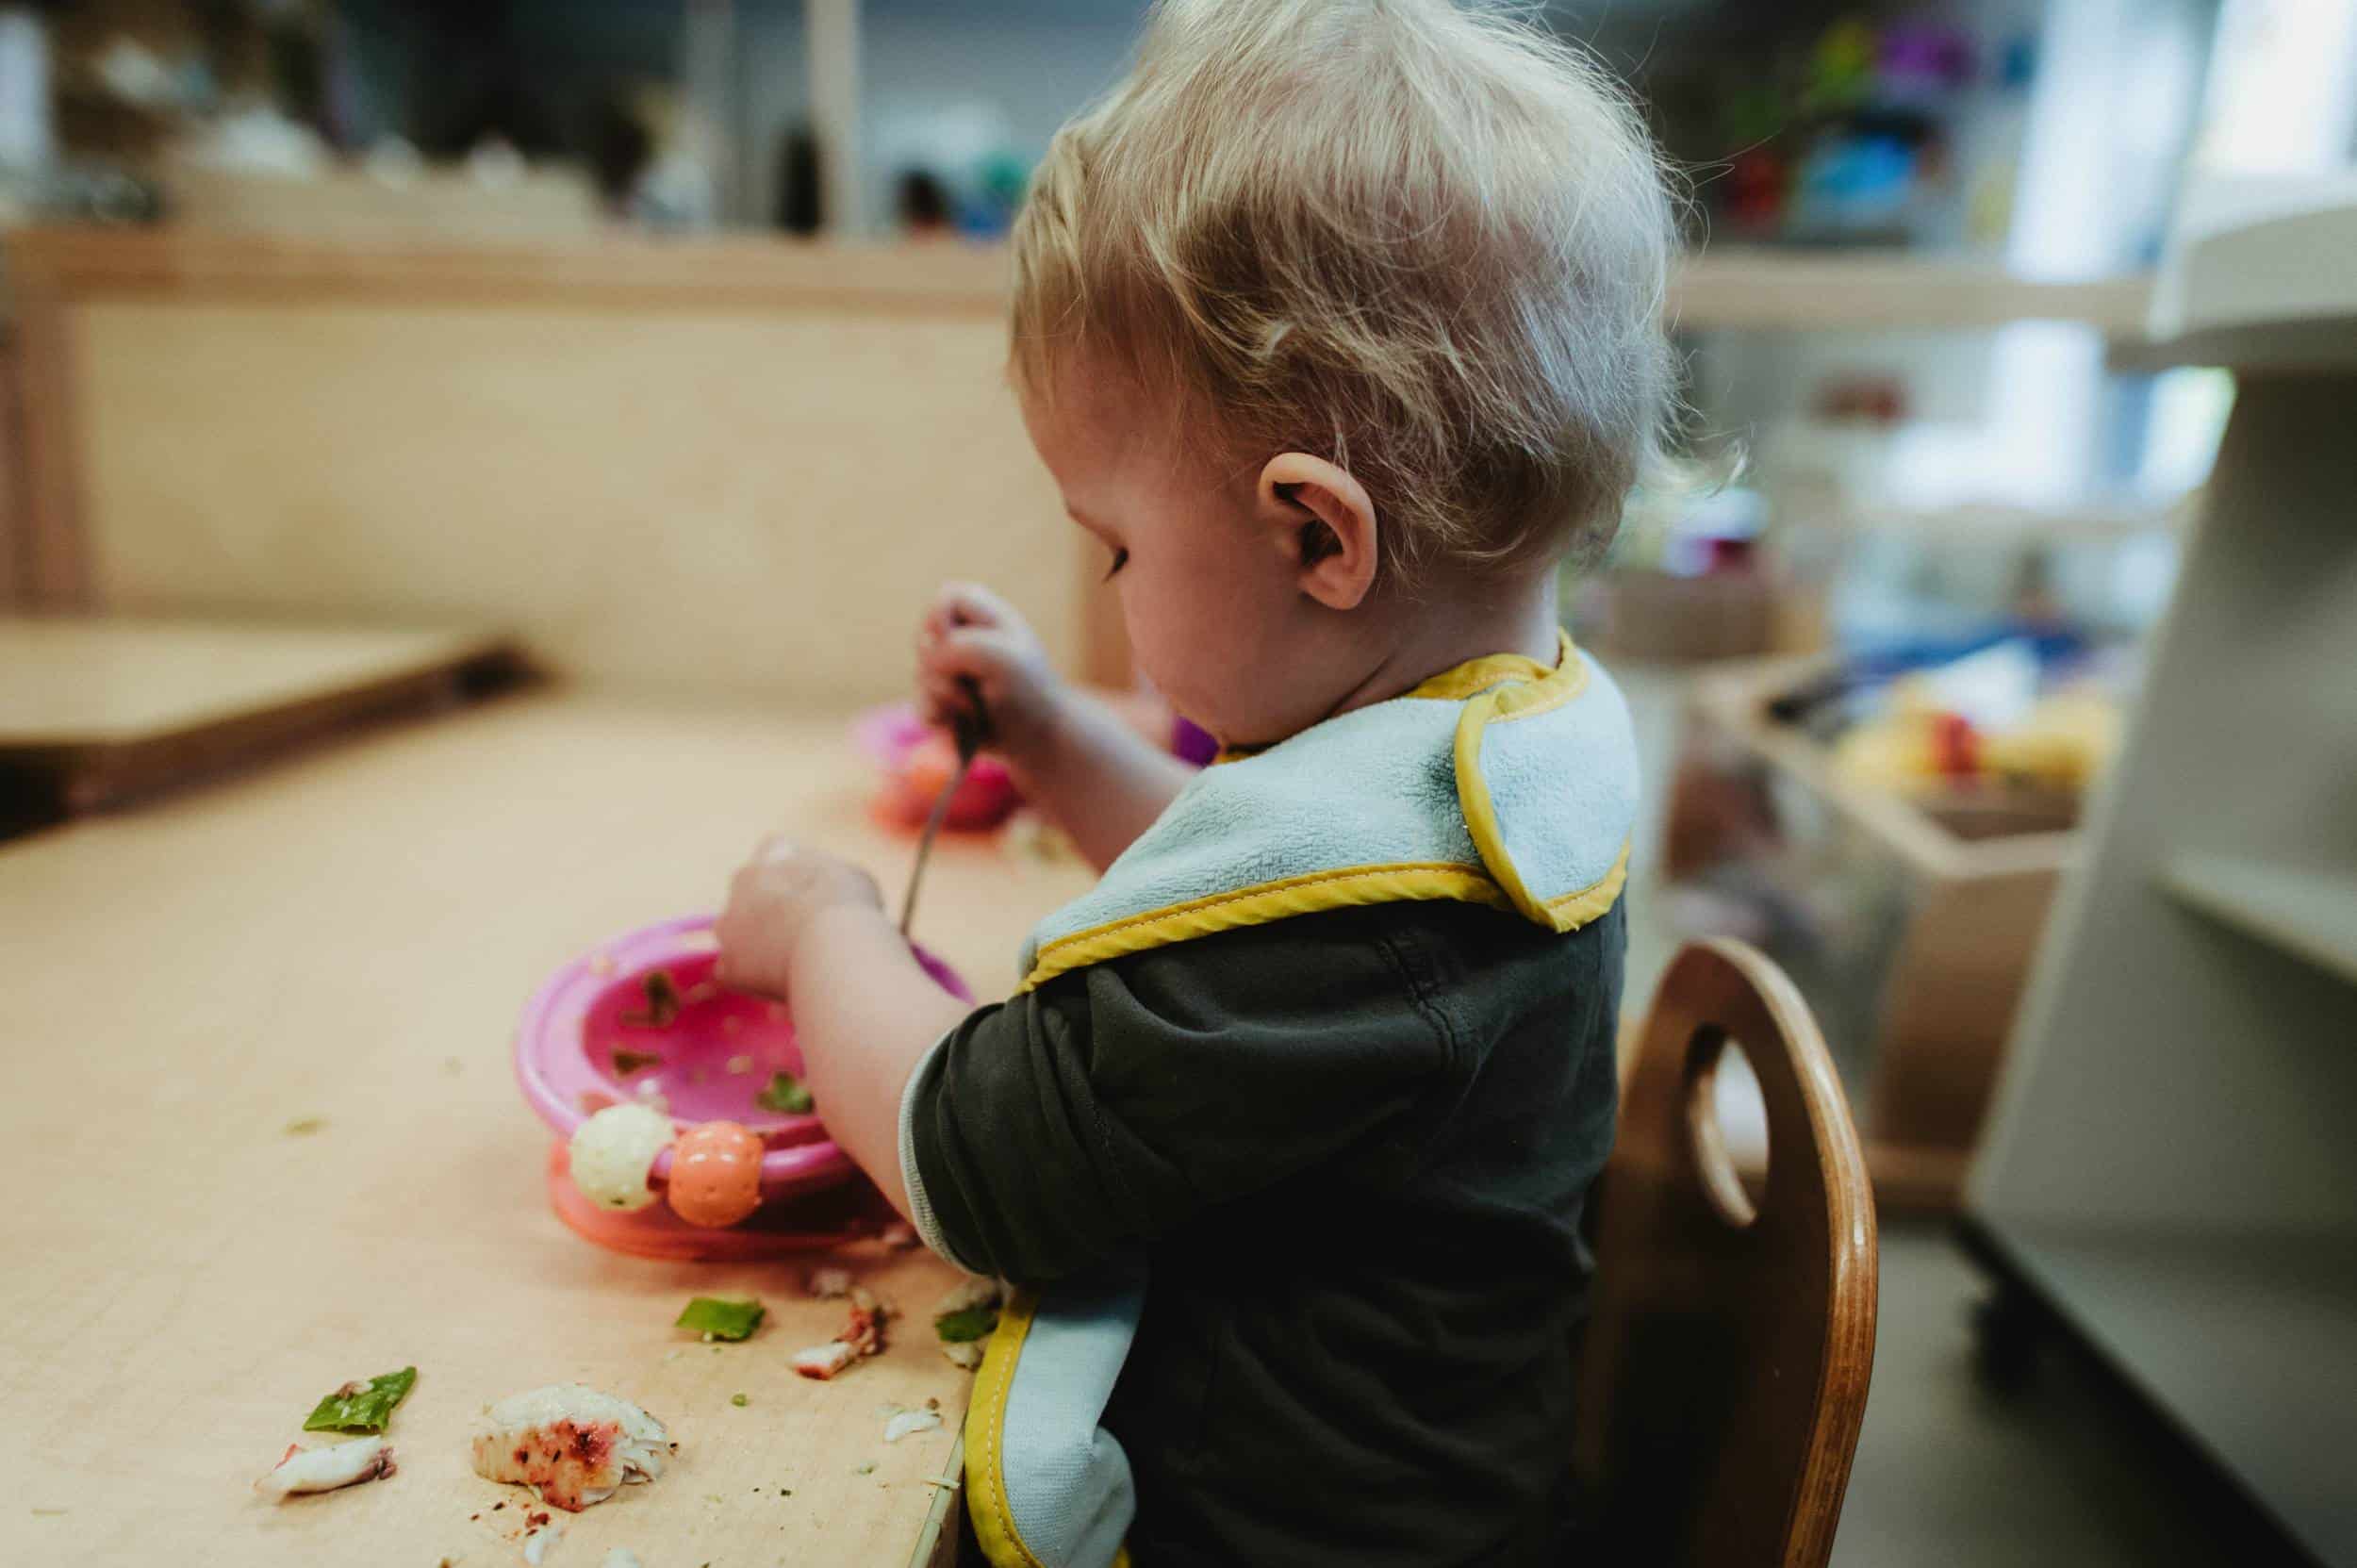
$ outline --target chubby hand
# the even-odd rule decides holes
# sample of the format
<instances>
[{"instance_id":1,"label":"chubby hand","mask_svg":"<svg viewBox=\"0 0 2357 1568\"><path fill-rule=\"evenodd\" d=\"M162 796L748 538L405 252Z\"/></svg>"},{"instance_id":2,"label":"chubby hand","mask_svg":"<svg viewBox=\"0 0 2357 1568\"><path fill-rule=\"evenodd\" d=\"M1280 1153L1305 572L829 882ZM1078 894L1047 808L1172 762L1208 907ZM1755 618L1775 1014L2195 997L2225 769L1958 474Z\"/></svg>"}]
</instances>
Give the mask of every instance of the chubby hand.
<instances>
[{"instance_id":1,"label":"chubby hand","mask_svg":"<svg viewBox=\"0 0 2357 1568\"><path fill-rule=\"evenodd\" d=\"M882 897L871 875L837 856L799 847L774 836L763 841L752 857L733 878L727 903L714 929L720 948L715 976L724 985L783 998L789 992L793 956L814 919L831 909L850 908L882 912Z\"/></svg>"},{"instance_id":2,"label":"chubby hand","mask_svg":"<svg viewBox=\"0 0 2357 1568\"><path fill-rule=\"evenodd\" d=\"M1019 613L986 587L955 582L944 586L922 620L917 636L919 699L930 721L946 726L971 706L960 682L972 680L983 698L991 727L988 744L996 751L1018 755L1050 727L1062 688L1042 644Z\"/></svg>"}]
</instances>

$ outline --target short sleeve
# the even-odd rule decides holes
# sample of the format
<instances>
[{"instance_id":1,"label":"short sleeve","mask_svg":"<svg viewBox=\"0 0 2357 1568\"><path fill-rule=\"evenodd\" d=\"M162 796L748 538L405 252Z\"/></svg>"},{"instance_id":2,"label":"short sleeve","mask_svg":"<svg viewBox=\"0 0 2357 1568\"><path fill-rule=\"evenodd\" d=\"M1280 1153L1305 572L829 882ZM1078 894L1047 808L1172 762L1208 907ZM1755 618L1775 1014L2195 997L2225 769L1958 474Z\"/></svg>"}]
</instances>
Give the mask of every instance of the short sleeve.
<instances>
[{"instance_id":1,"label":"short sleeve","mask_svg":"<svg viewBox=\"0 0 2357 1568\"><path fill-rule=\"evenodd\" d=\"M969 1015L922 1062L903 1096L902 1174L930 1243L967 1268L1028 1283L1051 1279L1372 1140L1412 1135L1416 1108L1445 1082L1453 1063L1448 1029L1422 994L1415 955L1367 909L1307 916L1150 950L1059 977L1039 990Z\"/></svg>"}]
</instances>

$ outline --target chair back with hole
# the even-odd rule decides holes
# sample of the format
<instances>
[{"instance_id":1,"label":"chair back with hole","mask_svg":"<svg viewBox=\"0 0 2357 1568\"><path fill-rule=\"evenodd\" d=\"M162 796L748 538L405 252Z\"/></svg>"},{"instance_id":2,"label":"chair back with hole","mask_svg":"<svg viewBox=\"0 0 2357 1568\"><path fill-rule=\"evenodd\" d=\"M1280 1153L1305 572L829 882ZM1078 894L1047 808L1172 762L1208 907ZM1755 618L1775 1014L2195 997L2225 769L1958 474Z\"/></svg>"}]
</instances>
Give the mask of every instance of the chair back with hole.
<instances>
[{"instance_id":1,"label":"chair back with hole","mask_svg":"<svg viewBox=\"0 0 2357 1568\"><path fill-rule=\"evenodd\" d=\"M1689 943L1669 969L1653 1004L1624 1096L1617 1145L1599 1195L1598 1269L1582 1354L1576 1476L1608 1560L1669 1568L1821 1568L1830 1553L1868 1393L1876 1322L1877 1241L1871 1186L1845 1098L1814 1019L1790 981L1766 956L1738 942ZM1768 1169L1755 1204L1730 1160L1713 1099L1717 1069L1728 1042L1739 1044L1758 1081L1768 1129Z\"/></svg>"}]
</instances>

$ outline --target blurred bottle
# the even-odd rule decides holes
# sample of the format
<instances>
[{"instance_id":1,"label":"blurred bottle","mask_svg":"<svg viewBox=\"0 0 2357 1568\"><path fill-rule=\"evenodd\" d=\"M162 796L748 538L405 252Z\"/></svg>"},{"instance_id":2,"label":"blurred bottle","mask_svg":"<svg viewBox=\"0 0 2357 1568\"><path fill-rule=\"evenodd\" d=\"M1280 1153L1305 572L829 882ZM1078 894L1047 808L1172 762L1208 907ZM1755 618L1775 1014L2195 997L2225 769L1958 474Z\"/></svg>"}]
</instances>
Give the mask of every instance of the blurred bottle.
<instances>
[{"instance_id":1,"label":"blurred bottle","mask_svg":"<svg viewBox=\"0 0 2357 1568\"><path fill-rule=\"evenodd\" d=\"M817 234L823 223L823 203L819 151L815 134L807 124L790 126L783 135L778 164L777 225L787 232L806 237Z\"/></svg>"},{"instance_id":2,"label":"blurred bottle","mask_svg":"<svg viewBox=\"0 0 2357 1568\"><path fill-rule=\"evenodd\" d=\"M900 229L907 237L920 239L948 237L954 231L949 194L939 176L925 169L910 169L902 172L896 184L895 215Z\"/></svg>"}]
</instances>

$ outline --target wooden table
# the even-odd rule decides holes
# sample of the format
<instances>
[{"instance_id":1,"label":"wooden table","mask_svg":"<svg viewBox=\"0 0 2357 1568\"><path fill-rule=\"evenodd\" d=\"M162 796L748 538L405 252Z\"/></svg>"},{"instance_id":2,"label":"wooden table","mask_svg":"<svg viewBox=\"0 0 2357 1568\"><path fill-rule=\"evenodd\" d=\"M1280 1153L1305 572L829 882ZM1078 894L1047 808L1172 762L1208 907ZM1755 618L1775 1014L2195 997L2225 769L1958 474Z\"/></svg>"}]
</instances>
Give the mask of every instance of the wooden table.
<instances>
[{"instance_id":1,"label":"wooden table","mask_svg":"<svg viewBox=\"0 0 2357 1568\"><path fill-rule=\"evenodd\" d=\"M667 1422L682 1446L672 1473L569 1521L548 1561L587 1568L627 1544L651 1567L906 1563L951 1519L955 1434L969 1378L939 1357L925 1312L953 1275L925 1252L855 1251L844 1260L912 1315L884 1356L825 1384L793 1376L787 1352L832 1336L842 1310L803 1296L804 1264L694 1267L603 1254L560 1227L542 1194L549 1137L513 1087L509 1038L529 990L563 960L620 929L717 903L731 869L770 827L860 855L897 891L911 848L868 825L842 721L542 693L364 734L218 786L0 846L0 947L11 998L10 1093L0 1104L0 1166L12 1196L0 1221L0 1561L37 1563L514 1563L524 1493L471 1475L463 1434L486 1401L547 1382L577 1379L638 1400ZM918 931L987 997L1008 991L1023 928L1089 882L1080 866L1020 864L988 842L948 840L935 857ZM414 1362L420 1379L392 1424L397 1477L273 1508L248 1489L292 1439L314 1400L339 1383ZM690 1294L752 1290L770 1305L770 1323L748 1345L705 1347L668 1327ZM883 1405L941 1400L946 1428L883 1446Z\"/></svg>"},{"instance_id":2,"label":"wooden table","mask_svg":"<svg viewBox=\"0 0 2357 1568\"><path fill-rule=\"evenodd\" d=\"M509 642L499 635L453 629L345 628L103 619L0 617L0 771L44 780L69 811L90 810L263 753L356 718L451 701L470 673L513 657Z\"/></svg>"}]
</instances>

